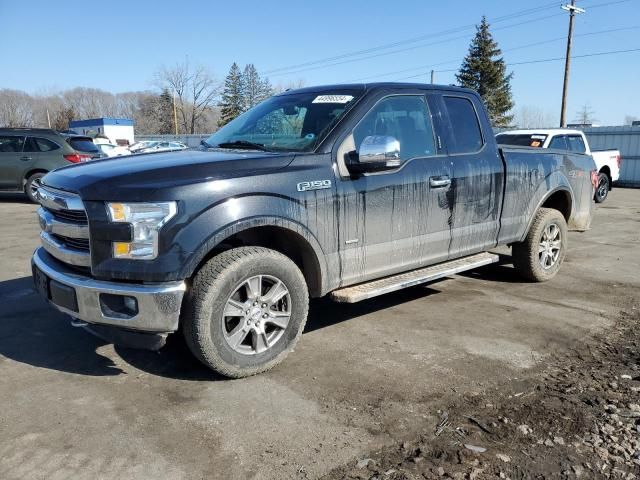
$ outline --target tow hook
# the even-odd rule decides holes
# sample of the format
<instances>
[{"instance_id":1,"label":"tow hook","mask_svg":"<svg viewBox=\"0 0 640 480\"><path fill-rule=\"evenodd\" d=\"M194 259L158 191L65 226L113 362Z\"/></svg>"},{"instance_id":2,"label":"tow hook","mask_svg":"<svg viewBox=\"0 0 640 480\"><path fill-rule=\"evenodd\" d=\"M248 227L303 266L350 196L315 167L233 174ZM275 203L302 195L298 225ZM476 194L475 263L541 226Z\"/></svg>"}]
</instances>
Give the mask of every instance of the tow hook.
<instances>
[{"instance_id":1,"label":"tow hook","mask_svg":"<svg viewBox=\"0 0 640 480\"><path fill-rule=\"evenodd\" d=\"M71 326L76 327L84 327L88 325L88 323L73 317L71 319Z\"/></svg>"}]
</instances>

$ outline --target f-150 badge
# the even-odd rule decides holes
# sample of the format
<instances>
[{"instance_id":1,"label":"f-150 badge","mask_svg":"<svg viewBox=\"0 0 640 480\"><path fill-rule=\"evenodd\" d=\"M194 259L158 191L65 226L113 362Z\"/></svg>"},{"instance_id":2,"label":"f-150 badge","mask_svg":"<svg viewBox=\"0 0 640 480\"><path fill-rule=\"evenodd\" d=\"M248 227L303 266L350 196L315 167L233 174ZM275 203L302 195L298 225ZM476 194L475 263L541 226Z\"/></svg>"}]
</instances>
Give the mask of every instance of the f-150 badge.
<instances>
[{"instance_id":1,"label":"f-150 badge","mask_svg":"<svg viewBox=\"0 0 640 480\"><path fill-rule=\"evenodd\" d=\"M312 190L316 190L325 189L331 188L331 180L317 180L315 181L309 181L301 182L297 184L297 190L301 192Z\"/></svg>"}]
</instances>

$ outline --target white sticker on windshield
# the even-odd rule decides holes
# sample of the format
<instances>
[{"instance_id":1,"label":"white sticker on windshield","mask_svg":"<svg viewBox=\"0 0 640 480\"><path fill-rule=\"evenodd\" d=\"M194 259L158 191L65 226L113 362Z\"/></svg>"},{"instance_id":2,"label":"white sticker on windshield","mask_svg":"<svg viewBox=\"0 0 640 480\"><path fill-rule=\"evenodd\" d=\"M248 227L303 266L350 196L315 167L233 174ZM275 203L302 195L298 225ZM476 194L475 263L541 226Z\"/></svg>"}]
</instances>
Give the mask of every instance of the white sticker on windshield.
<instances>
[{"instance_id":1,"label":"white sticker on windshield","mask_svg":"<svg viewBox=\"0 0 640 480\"><path fill-rule=\"evenodd\" d=\"M326 103L345 104L351 101L354 97L350 95L320 95L315 98L312 103Z\"/></svg>"},{"instance_id":2,"label":"white sticker on windshield","mask_svg":"<svg viewBox=\"0 0 640 480\"><path fill-rule=\"evenodd\" d=\"M540 140L544 140L546 139L546 135L534 135L536 134L530 136L532 137L530 138Z\"/></svg>"}]
</instances>

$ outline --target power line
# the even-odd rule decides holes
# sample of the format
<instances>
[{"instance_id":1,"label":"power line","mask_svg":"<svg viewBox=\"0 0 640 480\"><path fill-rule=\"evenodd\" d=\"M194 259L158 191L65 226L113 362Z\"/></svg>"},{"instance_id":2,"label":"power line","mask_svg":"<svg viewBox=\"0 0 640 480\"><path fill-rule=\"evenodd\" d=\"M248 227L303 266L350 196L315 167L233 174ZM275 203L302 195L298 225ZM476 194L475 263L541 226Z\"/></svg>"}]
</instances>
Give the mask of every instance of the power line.
<instances>
[{"instance_id":1,"label":"power line","mask_svg":"<svg viewBox=\"0 0 640 480\"><path fill-rule=\"evenodd\" d=\"M580 55L573 55L571 59L576 59L583 58L616 54L636 52L640 52L640 48L635 48L633 49L619 50L603 52L598 52ZM565 56L559 57L516 62L509 63L508 66L513 66L530 64L543 63L557 61L565 61ZM397 80L404 80L424 76L429 72L424 72L417 75L399 78ZM436 73L456 72L459 69L448 69L446 70L437 70Z\"/></svg>"},{"instance_id":2,"label":"power line","mask_svg":"<svg viewBox=\"0 0 640 480\"><path fill-rule=\"evenodd\" d=\"M365 54L370 53L374 51L387 49L406 44L419 42L426 39L459 32L475 27L475 23L429 34L419 36L370 48L354 51L334 56L307 62L277 68L265 71L264 74L272 74L288 70L296 70L302 67L310 66ZM491 22L496 23L532 14L549 8L553 6L557 6L557 2L553 2L542 5L492 19Z\"/></svg>"},{"instance_id":3,"label":"power line","mask_svg":"<svg viewBox=\"0 0 640 480\"><path fill-rule=\"evenodd\" d=\"M408 51L431 46L438 45L449 42L462 39L467 39L471 33L466 33L463 35L449 38L425 44L411 46L386 52L383 52L357 58L344 60L324 65L312 66L296 70L283 72L272 74L272 76L291 75L307 71L321 69L339 65L361 61ZM562 13L558 13L535 18L509 25L507 25L493 29L493 31L502 30L536 22L563 15Z\"/></svg>"},{"instance_id":4,"label":"power line","mask_svg":"<svg viewBox=\"0 0 640 480\"><path fill-rule=\"evenodd\" d=\"M459 59L445 61L401 70L392 71L374 75L348 80L347 83L355 82L392 75L418 70L426 70L435 67L452 63L457 63L461 60ZM562 36L536 42L506 49L501 52L505 53L523 49L546 44L566 39L566 36ZM578 37L591 36L616 32L640 29L640 25L636 26L631 26L590 32L574 35L574 37ZM440 72L444 72L444 70L435 70L436 73ZM424 75L422 73L416 76Z\"/></svg>"}]
</instances>

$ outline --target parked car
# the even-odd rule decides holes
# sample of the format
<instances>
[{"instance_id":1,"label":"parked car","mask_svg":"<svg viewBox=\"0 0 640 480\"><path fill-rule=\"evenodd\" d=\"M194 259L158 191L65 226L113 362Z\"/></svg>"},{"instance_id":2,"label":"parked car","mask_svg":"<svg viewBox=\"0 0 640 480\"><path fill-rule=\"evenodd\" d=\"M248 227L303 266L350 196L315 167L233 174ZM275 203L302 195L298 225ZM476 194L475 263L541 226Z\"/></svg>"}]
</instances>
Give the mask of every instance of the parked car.
<instances>
[{"instance_id":1,"label":"parked car","mask_svg":"<svg viewBox=\"0 0 640 480\"><path fill-rule=\"evenodd\" d=\"M88 155L90 160L94 160L107 157L108 155L102 152L94 142L92 137L79 135L74 135L62 134L68 144L75 150L85 155Z\"/></svg>"},{"instance_id":2,"label":"parked car","mask_svg":"<svg viewBox=\"0 0 640 480\"><path fill-rule=\"evenodd\" d=\"M96 145L99 150L104 154L110 157L120 156L127 155L132 155L128 148L121 146L116 145L107 143L100 143Z\"/></svg>"},{"instance_id":3,"label":"parked car","mask_svg":"<svg viewBox=\"0 0 640 480\"><path fill-rule=\"evenodd\" d=\"M163 152L170 151L183 150L188 148L185 144L178 142L163 142L156 142L153 144L136 150L135 153L146 153Z\"/></svg>"},{"instance_id":4,"label":"parked car","mask_svg":"<svg viewBox=\"0 0 640 480\"><path fill-rule=\"evenodd\" d=\"M547 129L545 130L517 130L499 133L496 137L498 143L505 145L515 145L542 148L549 148L570 151L578 154L591 155L595 162L598 172L598 186L594 195L595 202L601 203L605 200L613 186L613 182L618 181L622 159L620 152L616 149L606 150L592 150L589 145L588 139L582 131L565 129Z\"/></svg>"},{"instance_id":5,"label":"parked car","mask_svg":"<svg viewBox=\"0 0 640 480\"><path fill-rule=\"evenodd\" d=\"M135 153L142 149L150 147L160 142L156 141L139 141L141 142L136 142L129 146L128 149L129 147L130 152Z\"/></svg>"},{"instance_id":6,"label":"parked car","mask_svg":"<svg viewBox=\"0 0 640 480\"><path fill-rule=\"evenodd\" d=\"M73 145L79 146L76 142L68 143L65 137L50 129L20 128L0 128L0 190L9 191L24 191L31 201L36 201L35 193L41 178L50 171L73 163L78 163L92 159L92 154L75 149Z\"/></svg>"},{"instance_id":7,"label":"parked car","mask_svg":"<svg viewBox=\"0 0 640 480\"><path fill-rule=\"evenodd\" d=\"M483 102L475 91L447 86L383 83L318 87L289 91L276 95L238 117L206 140L203 149L110 160L59 169L45 176L39 190L42 247L35 252L32 261L36 286L51 305L73 317L74 324L117 342L157 348L180 327L193 354L208 367L228 377L243 377L265 371L282 361L294 347L305 326L310 297L330 296L337 302L356 302L498 261L498 255L487 252L499 245L511 245L515 269L527 280L540 283L556 276L567 251L568 229L585 230L590 226L597 175L592 157L583 154L497 146ZM74 219L61 226L59 218Z\"/></svg>"}]
</instances>

